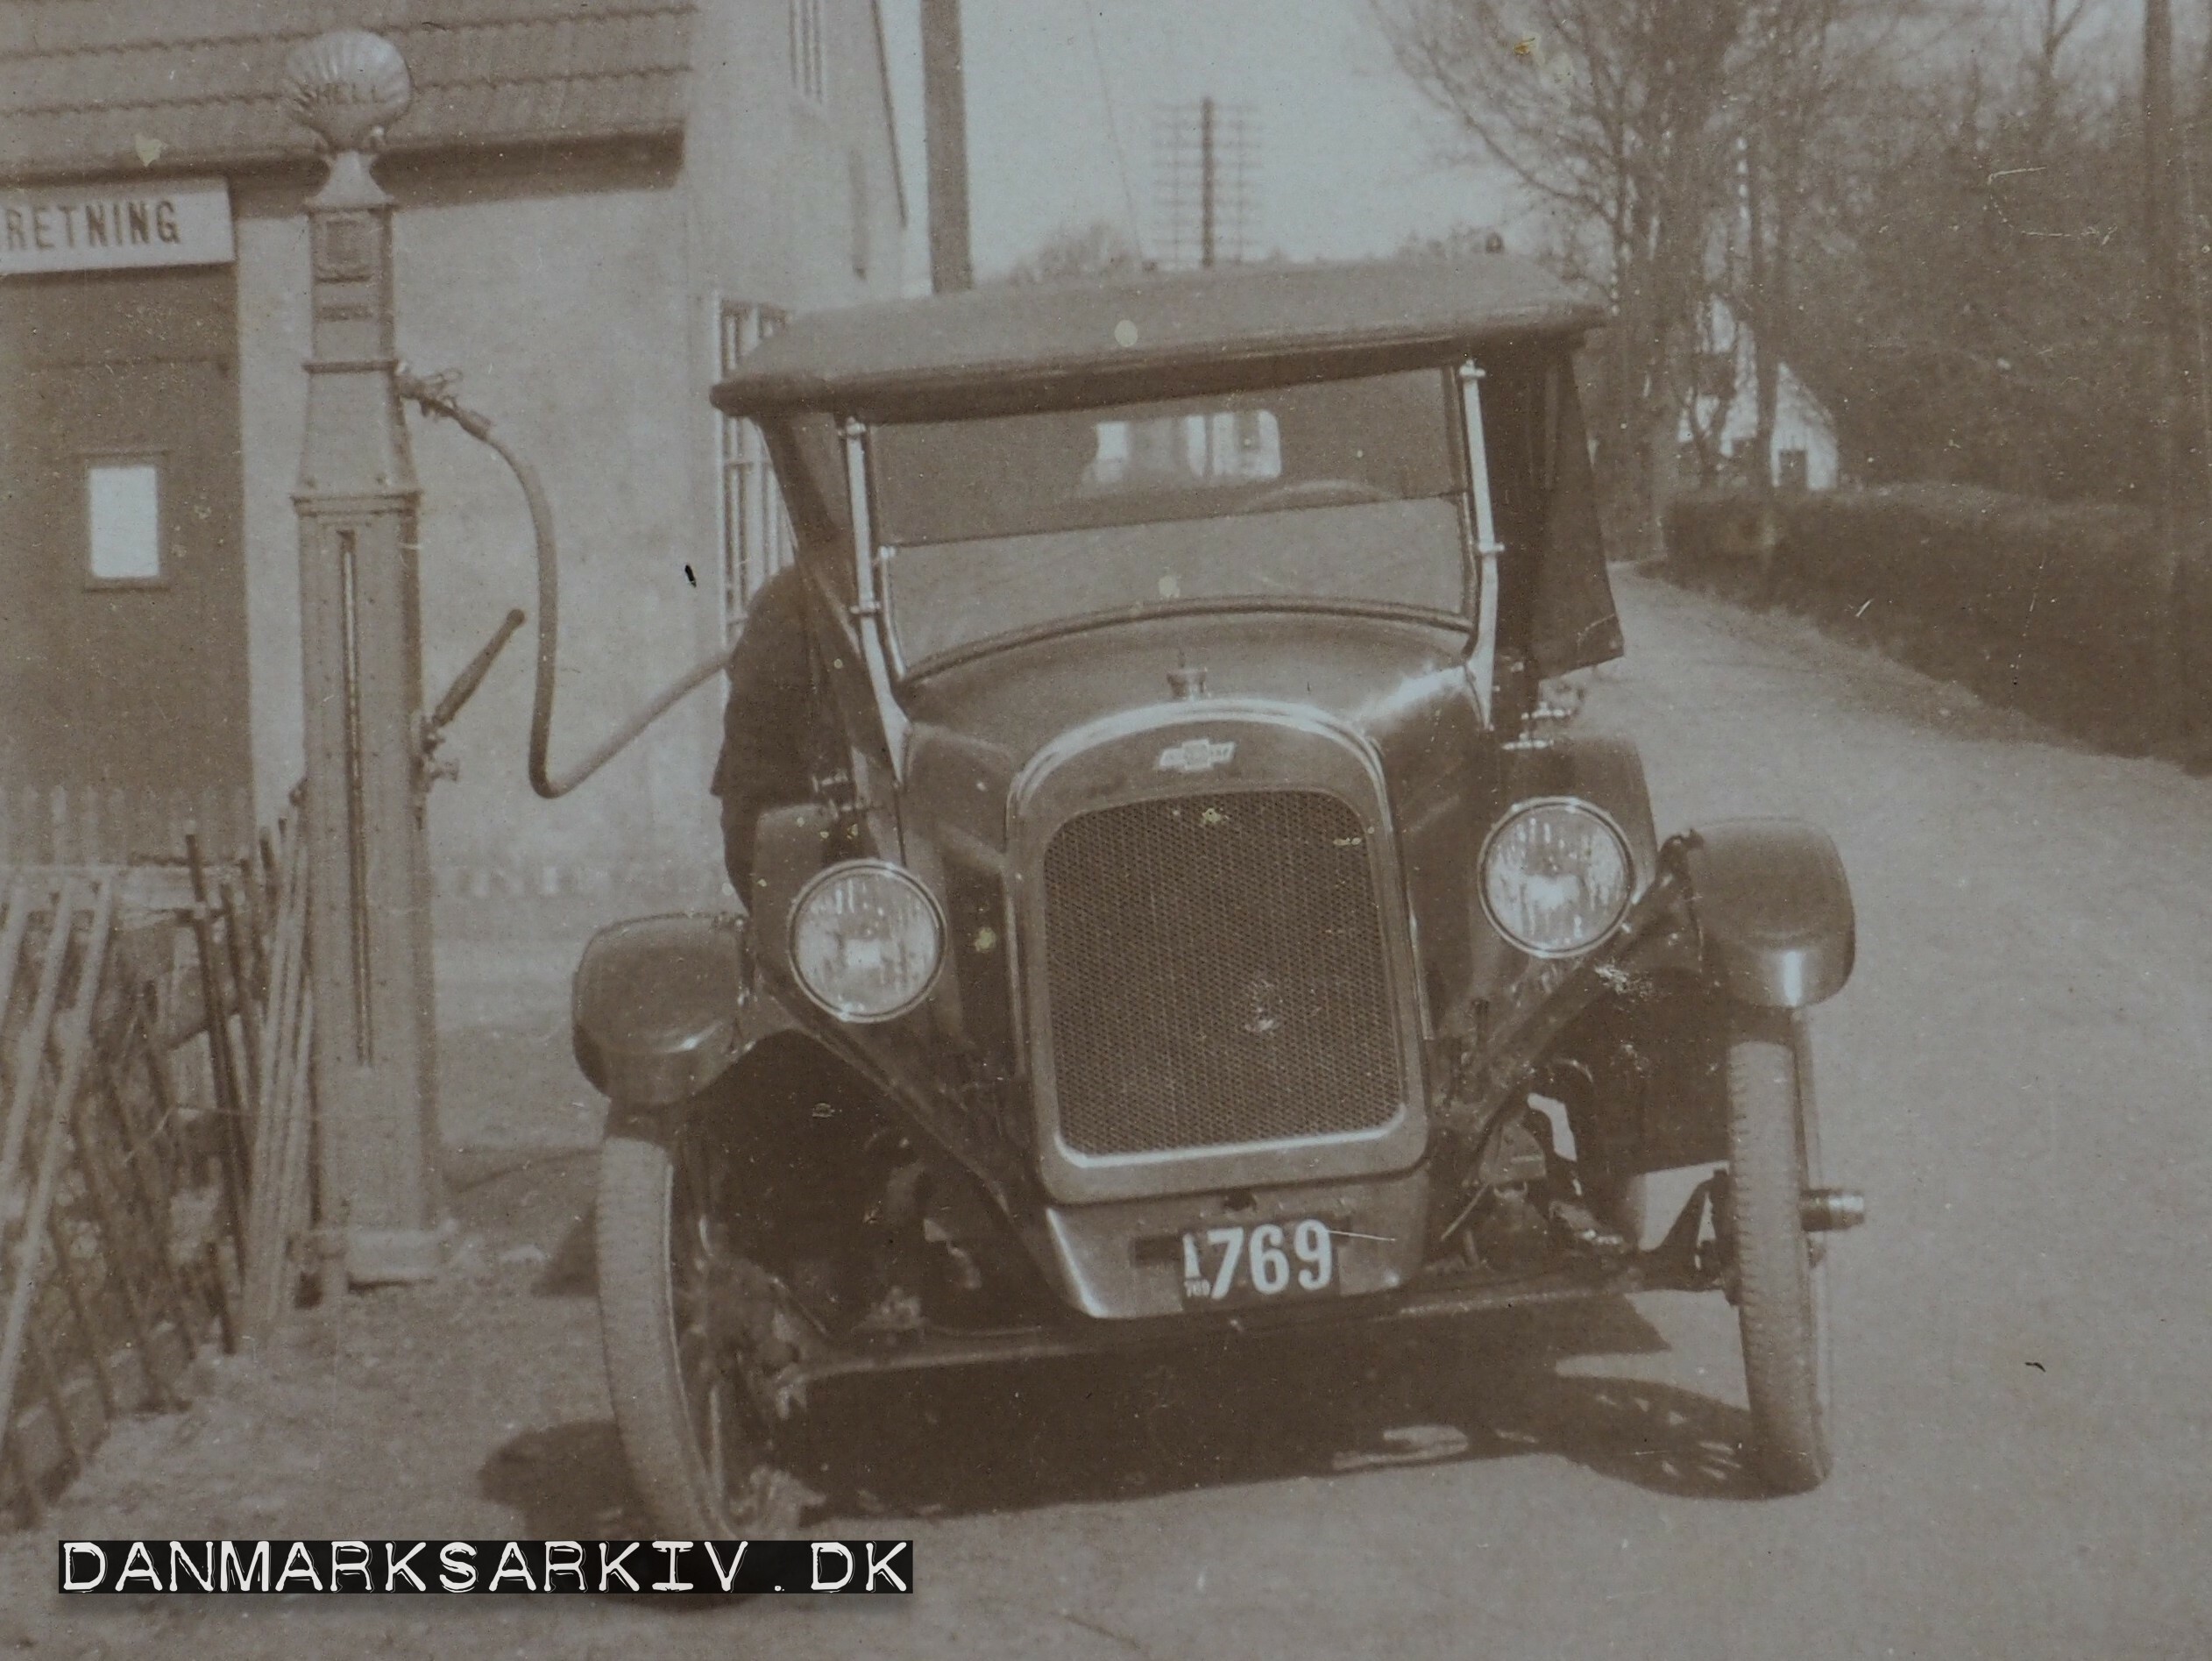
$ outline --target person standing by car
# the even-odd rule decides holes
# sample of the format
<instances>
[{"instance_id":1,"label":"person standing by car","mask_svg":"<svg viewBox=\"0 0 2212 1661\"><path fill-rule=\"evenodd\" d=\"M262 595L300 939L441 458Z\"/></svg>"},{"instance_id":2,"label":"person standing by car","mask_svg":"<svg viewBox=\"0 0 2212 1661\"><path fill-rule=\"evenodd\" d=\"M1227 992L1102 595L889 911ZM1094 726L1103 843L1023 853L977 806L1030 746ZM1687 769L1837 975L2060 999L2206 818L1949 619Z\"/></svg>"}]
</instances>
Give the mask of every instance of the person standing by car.
<instances>
[{"instance_id":1,"label":"person standing by car","mask_svg":"<svg viewBox=\"0 0 2212 1661\"><path fill-rule=\"evenodd\" d=\"M805 801L811 791L806 735L815 701L815 674L805 623L805 588L796 564L776 572L751 597L741 633L730 654L723 738L710 790L720 799L726 870L741 900L749 905L755 839L760 814L770 808Z\"/></svg>"}]
</instances>

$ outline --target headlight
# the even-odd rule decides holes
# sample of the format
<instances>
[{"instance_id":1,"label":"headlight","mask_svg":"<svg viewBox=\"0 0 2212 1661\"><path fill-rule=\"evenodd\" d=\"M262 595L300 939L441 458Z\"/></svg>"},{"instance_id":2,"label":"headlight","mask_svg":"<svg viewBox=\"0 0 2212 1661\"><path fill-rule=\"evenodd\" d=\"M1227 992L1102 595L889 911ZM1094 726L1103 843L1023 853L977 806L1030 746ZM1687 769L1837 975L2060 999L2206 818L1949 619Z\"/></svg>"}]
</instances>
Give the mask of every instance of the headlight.
<instances>
[{"instance_id":1,"label":"headlight","mask_svg":"<svg viewBox=\"0 0 2212 1661\"><path fill-rule=\"evenodd\" d=\"M1532 801L1518 807L1492 832L1479 861L1481 896L1486 916L1498 931L1525 953L1545 958L1570 956L1599 943L1620 922L1630 901L1634 870L1626 839L1610 818L1589 803L1565 797Z\"/></svg>"},{"instance_id":2,"label":"headlight","mask_svg":"<svg viewBox=\"0 0 2212 1661\"><path fill-rule=\"evenodd\" d=\"M929 994L941 963L945 928L937 902L918 880L898 866L878 861L854 861L833 866L810 880L793 904L790 958L802 989L829 1013L852 1022L874 1022L892 1019L911 1011Z\"/></svg>"}]
</instances>

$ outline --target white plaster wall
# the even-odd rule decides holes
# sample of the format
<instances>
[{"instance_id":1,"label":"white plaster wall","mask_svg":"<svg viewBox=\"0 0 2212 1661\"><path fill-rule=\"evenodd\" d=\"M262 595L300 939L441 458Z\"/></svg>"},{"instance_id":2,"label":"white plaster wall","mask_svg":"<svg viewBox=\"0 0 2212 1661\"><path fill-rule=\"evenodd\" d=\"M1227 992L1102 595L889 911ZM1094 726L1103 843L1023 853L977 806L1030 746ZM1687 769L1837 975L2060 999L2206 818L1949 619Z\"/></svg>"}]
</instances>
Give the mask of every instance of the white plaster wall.
<instances>
[{"instance_id":1,"label":"white plaster wall","mask_svg":"<svg viewBox=\"0 0 2212 1661\"><path fill-rule=\"evenodd\" d=\"M557 771L719 642L717 416L705 400L716 371L718 306L724 298L805 310L899 294L904 230L868 0L830 0L828 105L812 108L792 90L783 0L704 6L695 18L691 110L681 165L553 160L478 177L451 163L430 176L385 168L393 195L400 352L417 370L463 369L462 396L542 471L562 537L563 661L553 736ZM507 650L447 742L463 777L433 791L431 857L438 867L505 867L534 880L543 870L685 861L719 869L719 831L706 784L720 728L720 685L709 683L606 770L562 803L541 804L523 782L535 620ZM308 347L306 238L298 186L238 192L239 301L256 805L266 821L303 770L295 487ZM421 486L426 704L433 703L511 605L535 611L528 527L520 493L497 458L450 425L409 417ZM857 151L868 174L868 271L854 270L849 155Z\"/></svg>"},{"instance_id":2,"label":"white plaster wall","mask_svg":"<svg viewBox=\"0 0 2212 1661\"><path fill-rule=\"evenodd\" d=\"M1832 415L1785 362L1778 370L1776 422L1769 458L1770 476L1778 476L1783 452L1803 449L1807 458L1807 487L1815 490L1834 489L1840 482L1840 447ZM1715 301L1712 326L1714 337L1733 341L1737 392L1727 407L1719 437L1722 453L1733 454L1741 447L1755 442L1757 431L1756 380L1756 344L1748 329L1736 327L1724 303ZM1700 399L1695 415L1699 426L1709 426L1715 415L1714 400ZM1686 444L1693 436L1686 415L1679 437Z\"/></svg>"},{"instance_id":3,"label":"white plaster wall","mask_svg":"<svg viewBox=\"0 0 2212 1661\"><path fill-rule=\"evenodd\" d=\"M290 495L296 483L305 415L308 321L305 287L308 255L305 220L295 212L285 216L282 199L240 193L235 201L245 537L252 766L257 820L272 825L284 808L285 794L304 774L297 522Z\"/></svg>"},{"instance_id":4,"label":"white plaster wall","mask_svg":"<svg viewBox=\"0 0 2212 1661\"><path fill-rule=\"evenodd\" d=\"M1785 364L1779 374L1775 451L1777 457L1783 449L1803 449L1807 454L1807 486L1813 490L1833 490L1840 483L1840 445L1828 411Z\"/></svg>"},{"instance_id":5,"label":"white plaster wall","mask_svg":"<svg viewBox=\"0 0 2212 1661\"><path fill-rule=\"evenodd\" d=\"M482 197L448 188L402 202L394 237L401 353L419 370L462 369L461 394L542 471L562 537L562 657L553 761L560 770L714 642L712 495L698 487L713 465L713 414L703 405L685 214L668 182L614 188ZM713 819L705 789L714 740L714 693L706 690L573 796L556 805L538 802L523 781L535 616L453 728L445 752L461 763L461 780L437 785L431 802L432 861L441 865L596 866L689 858L713 862ZM296 536L291 501L304 408L306 248L301 221L277 198L256 202L240 224L242 388L245 404L246 511L257 788L265 816L301 770ZM520 491L498 458L451 426L409 417L422 497L421 534L426 704L436 699L511 605L536 612L529 529Z\"/></svg>"},{"instance_id":6,"label":"white plaster wall","mask_svg":"<svg viewBox=\"0 0 2212 1661\"><path fill-rule=\"evenodd\" d=\"M694 92L685 160L701 273L730 298L801 310L894 297L902 293L904 226L891 128L869 0L827 0L824 17L828 54L826 101L819 106L798 96L791 82L784 0L704 7L693 21ZM853 268L851 157L857 153L865 175L868 269Z\"/></svg>"}]
</instances>

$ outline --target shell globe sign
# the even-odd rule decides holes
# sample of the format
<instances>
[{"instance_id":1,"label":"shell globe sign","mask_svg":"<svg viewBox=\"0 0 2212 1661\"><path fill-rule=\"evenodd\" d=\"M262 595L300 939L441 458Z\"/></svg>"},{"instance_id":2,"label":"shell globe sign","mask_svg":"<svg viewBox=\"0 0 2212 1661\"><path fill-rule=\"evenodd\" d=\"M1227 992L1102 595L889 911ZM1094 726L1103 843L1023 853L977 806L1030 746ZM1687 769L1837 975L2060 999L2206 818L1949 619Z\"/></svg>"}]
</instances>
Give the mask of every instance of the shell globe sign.
<instances>
[{"instance_id":1,"label":"shell globe sign","mask_svg":"<svg viewBox=\"0 0 2212 1661\"><path fill-rule=\"evenodd\" d=\"M296 48L287 60L287 101L295 118L317 134L332 152L346 153L375 148L386 131L403 117L411 104L414 87L403 57L387 39L362 30L342 30L324 33Z\"/></svg>"}]
</instances>

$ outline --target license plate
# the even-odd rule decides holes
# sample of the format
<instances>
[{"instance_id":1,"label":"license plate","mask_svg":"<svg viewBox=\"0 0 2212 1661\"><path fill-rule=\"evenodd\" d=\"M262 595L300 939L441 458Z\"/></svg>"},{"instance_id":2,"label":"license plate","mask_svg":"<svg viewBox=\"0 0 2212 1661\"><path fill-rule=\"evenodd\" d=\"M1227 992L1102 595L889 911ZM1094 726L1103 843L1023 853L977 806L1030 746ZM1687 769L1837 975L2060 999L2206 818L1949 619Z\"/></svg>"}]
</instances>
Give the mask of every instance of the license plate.
<instances>
[{"instance_id":1,"label":"license plate","mask_svg":"<svg viewBox=\"0 0 2212 1661\"><path fill-rule=\"evenodd\" d=\"M1184 1232L1180 1237L1182 1295L1187 1307L1257 1303L1329 1293L1336 1286L1336 1251L1329 1226L1319 1218L1308 1218L1251 1225L1227 1225Z\"/></svg>"}]
</instances>

